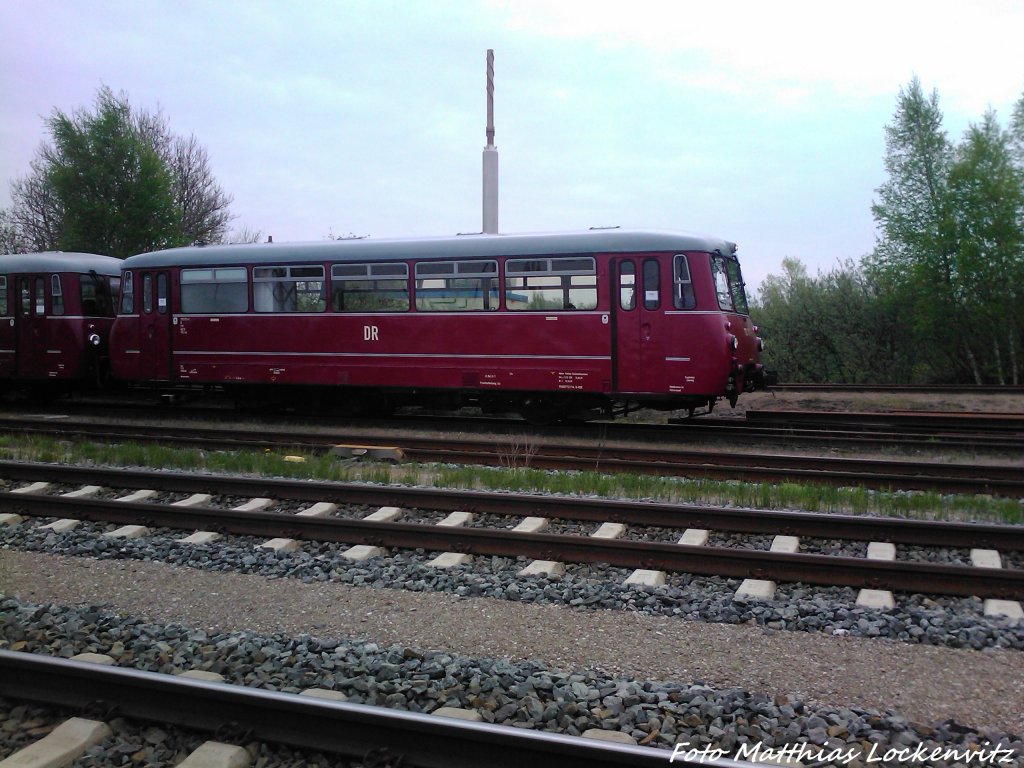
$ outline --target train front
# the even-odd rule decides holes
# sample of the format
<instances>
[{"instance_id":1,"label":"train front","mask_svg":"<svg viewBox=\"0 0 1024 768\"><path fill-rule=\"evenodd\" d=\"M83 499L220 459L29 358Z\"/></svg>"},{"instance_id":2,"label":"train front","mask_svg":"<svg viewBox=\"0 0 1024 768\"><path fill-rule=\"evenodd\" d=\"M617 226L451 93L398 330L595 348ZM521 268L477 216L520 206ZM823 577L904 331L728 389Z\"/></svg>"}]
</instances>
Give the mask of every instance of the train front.
<instances>
[{"instance_id":1,"label":"train front","mask_svg":"<svg viewBox=\"0 0 1024 768\"><path fill-rule=\"evenodd\" d=\"M735 405L739 394L765 388L771 382L761 361L762 341L758 334L759 328L751 320L740 266L734 247L727 253L718 252L711 254L711 272L718 305L723 314L729 372L724 392L731 405Z\"/></svg>"}]
</instances>

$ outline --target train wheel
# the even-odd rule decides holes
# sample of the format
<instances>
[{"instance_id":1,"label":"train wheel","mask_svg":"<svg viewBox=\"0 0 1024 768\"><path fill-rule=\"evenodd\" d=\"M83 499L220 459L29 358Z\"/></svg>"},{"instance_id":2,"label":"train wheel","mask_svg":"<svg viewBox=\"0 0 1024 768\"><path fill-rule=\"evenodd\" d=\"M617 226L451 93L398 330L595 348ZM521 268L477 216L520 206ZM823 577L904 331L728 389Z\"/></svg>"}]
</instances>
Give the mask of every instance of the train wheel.
<instances>
[{"instance_id":1,"label":"train wheel","mask_svg":"<svg viewBox=\"0 0 1024 768\"><path fill-rule=\"evenodd\" d=\"M565 420L567 413L564 404L556 400L540 397L528 397L523 400L520 407L520 413L527 422L540 426L555 424Z\"/></svg>"}]
</instances>

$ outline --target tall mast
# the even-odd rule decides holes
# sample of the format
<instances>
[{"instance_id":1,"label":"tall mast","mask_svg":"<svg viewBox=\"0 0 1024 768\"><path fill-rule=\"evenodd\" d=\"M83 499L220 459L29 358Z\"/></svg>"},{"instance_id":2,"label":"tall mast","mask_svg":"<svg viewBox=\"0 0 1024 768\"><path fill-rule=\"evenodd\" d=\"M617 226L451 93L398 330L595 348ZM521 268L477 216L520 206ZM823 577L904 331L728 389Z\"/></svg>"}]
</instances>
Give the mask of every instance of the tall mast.
<instances>
[{"instance_id":1,"label":"tall mast","mask_svg":"<svg viewBox=\"0 0 1024 768\"><path fill-rule=\"evenodd\" d=\"M482 168L482 231L486 234L498 234L498 153L494 141L493 93L494 63L493 49L488 49L486 63L487 118L486 135L487 143L483 151Z\"/></svg>"}]
</instances>

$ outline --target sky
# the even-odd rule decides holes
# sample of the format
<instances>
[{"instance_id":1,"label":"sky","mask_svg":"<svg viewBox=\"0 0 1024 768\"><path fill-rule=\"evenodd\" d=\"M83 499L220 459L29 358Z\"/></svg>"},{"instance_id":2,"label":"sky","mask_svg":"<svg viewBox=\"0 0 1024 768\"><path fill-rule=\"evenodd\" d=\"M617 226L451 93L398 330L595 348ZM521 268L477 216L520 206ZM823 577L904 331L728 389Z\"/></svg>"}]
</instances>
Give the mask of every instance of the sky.
<instances>
[{"instance_id":1,"label":"sky","mask_svg":"<svg viewBox=\"0 0 1024 768\"><path fill-rule=\"evenodd\" d=\"M100 85L126 94L134 108L165 113L174 134L194 135L207 150L216 180L232 197L233 228L258 231L276 242L322 240L330 236L404 237L481 231L481 154L486 141L485 52L495 50L495 139L500 161L499 224L502 233L565 231L610 226L685 230L735 240L751 292L788 257L801 260L812 274L867 255L876 243L871 204L884 180L884 126L892 120L899 91L916 75L927 93L937 89L948 135L955 140L992 108L1005 127L1024 88L1024 1L999 1L730 2L562 0L355 0L284 2L189 0L0 0L0 208L10 206L9 182L27 174L55 108L67 113L91 106Z\"/></svg>"}]
</instances>

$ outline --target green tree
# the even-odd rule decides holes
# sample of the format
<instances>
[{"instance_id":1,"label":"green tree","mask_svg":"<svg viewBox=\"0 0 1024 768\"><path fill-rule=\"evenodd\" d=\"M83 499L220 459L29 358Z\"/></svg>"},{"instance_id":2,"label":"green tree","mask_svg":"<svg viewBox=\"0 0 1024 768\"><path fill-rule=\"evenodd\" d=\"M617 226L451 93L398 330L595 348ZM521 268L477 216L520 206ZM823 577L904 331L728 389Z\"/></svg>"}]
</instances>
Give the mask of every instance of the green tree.
<instances>
[{"instance_id":1,"label":"green tree","mask_svg":"<svg viewBox=\"0 0 1024 768\"><path fill-rule=\"evenodd\" d=\"M925 97L918 79L914 78L908 87L900 90L895 118L886 128L886 153L884 163L889 178L878 190L878 200L871 208L880 232L877 245L868 262L874 280L910 307L914 333L926 340L944 338L954 351L948 362L978 379L980 374L969 343L962 286L958 282L955 215L948 184L949 174L954 161L954 148L943 131L937 91Z\"/></svg>"},{"instance_id":2,"label":"green tree","mask_svg":"<svg viewBox=\"0 0 1024 768\"><path fill-rule=\"evenodd\" d=\"M957 158L949 173L949 188L955 213L957 281L963 294L961 302L967 310L965 319L974 356L979 363L983 377L1001 384L1020 382L1022 354L1021 341L1024 330L1024 226L1024 169L1015 166L1009 134L1001 129L993 112L989 111L980 124L972 125L957 150Z\"/></svg>"},{"instance_id":3,"label":"green tree","mask_svg":"<svg viewBox=\"0 0 1024 768\"><path fill-rule=\"evenodd\" d=\"M27 250L88 250L119 256L197 241L218 242L227 237L230 199L217 184L210 169L208 156L194 136L180 137L173 134L163 113L134 112L125 93L116 95L105 85L98 90L93 108L68 115L57 109L46 124L52 141L42 146L31 164L30 174L11 182L12 208L8 213L21 247Z\"/></svg>"},{"instance_id":4,"label":"green tree","mask_svg":"<svg viewBox=\"0 0 1024 768\"><path fill-rule=\"evenodd\" d=\"M891 300L851 261L844 262L827 273L811 278L800 260L788 258L783 261L783 275L769 275L761 285L758 302L751 308L765 340L765 356L768 367L778 373L783 381L842 383L910 383L922 374L913 339L897 331L903 323L900 304Z\"/></svg>"},{"instance_id":5,"label":"green tree","mask_svg":"<svg viewBox=\"0 0 1024 768\"><path fill-rule=\"evenodd\" d=\"M57 238L58 250L97 252L123 258L136 253L185 244L180 215L173 198L171 174L155 150L143 140L132 124L131 110L126 100L116 98L107 90L100 90L93 113L80 111L70 116L58 111L47 121L54 141L45 168L45 181L61 205L64 217Z\"/></svg>"}]
</instances>

